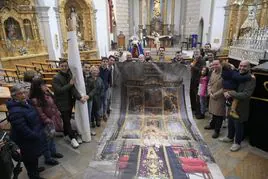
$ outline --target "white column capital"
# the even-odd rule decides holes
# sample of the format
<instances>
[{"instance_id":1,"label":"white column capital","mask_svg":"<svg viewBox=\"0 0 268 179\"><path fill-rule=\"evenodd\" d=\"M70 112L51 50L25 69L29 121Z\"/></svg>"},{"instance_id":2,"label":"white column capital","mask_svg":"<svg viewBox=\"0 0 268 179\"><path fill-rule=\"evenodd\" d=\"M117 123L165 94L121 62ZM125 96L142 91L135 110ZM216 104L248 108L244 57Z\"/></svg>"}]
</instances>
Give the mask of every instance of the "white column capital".
<instances>
[{"instance_id":1,"label":"white column capital","mask_svg":"<svg viewBox=\"0 0 268 179\"><path fill-rule=\"evenodd\" d=\"M37 11L41 22L48 22L49 20L48 11L50 8L51 7L43 6L36 6L36 11Z\"/></svg>"}]
</instances>

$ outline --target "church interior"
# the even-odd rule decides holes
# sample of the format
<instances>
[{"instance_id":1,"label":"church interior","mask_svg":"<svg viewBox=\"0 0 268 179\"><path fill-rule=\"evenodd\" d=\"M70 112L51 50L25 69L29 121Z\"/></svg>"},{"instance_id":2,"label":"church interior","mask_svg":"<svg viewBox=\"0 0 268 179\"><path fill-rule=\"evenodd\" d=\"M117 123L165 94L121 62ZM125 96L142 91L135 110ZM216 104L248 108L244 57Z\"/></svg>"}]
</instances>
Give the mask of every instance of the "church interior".
<instances>
[{"instance_id":1,"label":"church interior","mask_svg":"<svg viewBox=\"0 0 268 179\"><path fill-rule=\"evenodd\" d=\"M268 0L0 0L0 139L0 177L7 167L1 165L5 143L5 136L20 131L12 121L12 109L8 106L9 101L18 101L14 92L18 84L27 84L25 76L30 72L34 72L33 81L39 77L46 85L60 113L63 122L61 131L56 131L53 137L58 151L65 157L57 159L58 164L48 165L43 151L36 165L46 169L33 178L62 179L66 178L103 179L124 178L151 179L193 179L203 178L208 179L268 179L268 140L265 138L268 124L266 118L268 103ZM81 143L75 147L66 140L66 124L58 100L67 89L72 100L71 113L69 121L71 130L81 137ZM224 82L219 83L224 109L219 130L213 133L212 121L220 116L211 112L211 101L215 98L216 104L220 103L212 89L219 80ZM241 64L248 64L248 80L235 79L236 88L231 91L225 89L223 72L226 64L234 74L242 74ZM16 168L20 168L17 179L31 178L29 166L22 164L26 161L23 145L19 152L22 157L21 162L11 161ZM232 117L233 104L240 89L247 96L244 102L240 95L237 109L239 120L243 113L248 113L245 121L236 121ZM58 93L55 80L63 71L66 62L70 78ZM235 121L235 137L227 144L222 142L231 131L230 124ZM233 150L237 137L238 126L243 126L242 143ZM212 77L217 71L217 67L213 66L215 61L220 62L221 67L218 79L213 83ZM205 97L201 99L203 76L207 76ZM251 93L245 89L246 83L252 79L255 83ZM24 99L30 101L34 88L30 80L29 96ZM95 80L100 78L102 88L97 88L98 84ZM74 94L74 90L81 94L79 100ZM238 111L242 105L247 105L246 110ZM2 179L8 179L16 175L12 168L11 176ZM89 85L94 91L94 95L88 92ZM227 105L229 97L232 98L231 105ZM87 64L91 70L87 77ZM91 123L95 116L96 126ZM97 96L100 101L95 103ZM35 111L40 112L38 107Z\"/></svg>"}]
</instances>

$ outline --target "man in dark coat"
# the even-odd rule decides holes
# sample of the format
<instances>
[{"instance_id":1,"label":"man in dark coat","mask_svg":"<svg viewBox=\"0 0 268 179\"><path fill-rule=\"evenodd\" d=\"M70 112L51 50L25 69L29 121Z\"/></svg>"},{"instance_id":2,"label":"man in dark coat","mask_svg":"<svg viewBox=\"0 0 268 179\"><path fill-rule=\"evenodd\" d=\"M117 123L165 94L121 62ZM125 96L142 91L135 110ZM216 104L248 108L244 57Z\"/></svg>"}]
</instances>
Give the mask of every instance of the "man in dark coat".
<instances>
[{"instance_id":1,"label":"man in dark coat","mask_svg":"<svg viewBox=\"0 0 268 179\"><path fill-rule=\"evenodd\" d=\"M76 149L79 145L75 137L75 135L72 129L70 121L75 100L79 100L84 103L87 99L86 96L81 96L74 86L74 80L72 79L72 75L69 69L67 61L62 60L59 64L60 68L60 72L54 76L52 83L52 87L55 95L55 101L58 108L61 113L61 115L63 122L64 134L66 138L67 134L71 141L71 145Z\"/></svg>"},{"instance_id":2,"label":"man in dark coat","mask_svg":"<svg viewBox=\"0 0 268 179\"><path fill-rule=\"evenodd\" d=\"M38 168L38 157L44 152L45 148L45 138L44 127L41 123L41 121L36 110L32 105L30 101L26 100L27 96L27 90L25 89L23 84L17 84L12 87L11 92L12 99L6 103L9 114L9 120L12 127L11 130L11 138L19 147L21 151L22 160L27 170L28 175L30 179L42 179L39 175Z\"/></svg>"},{"instance_id":3,"label":"man in dark coat","mask_svg":"<svg viewBox=\"0 0 268 179\"><path fill-rule=\"evenodd\" d=\"M107 57L103 57L102 59L101 68L100 66L100 71L99 75L103 81L104 85L104 92L101 98L101 110L100 115L103 116L103 120L106 121L107 121L107 115L108 97L108 90L111 86L112 84L111 75L111 71L108 67L108 63L109 61Z\"/></svg>"},{"instance_id":4,"label":"man in dark coat","mask_svg":"<svg viewBox=\"0 0 268 179\"><path fill-rule=\"evenodd\" d=\"M86 93L89 97L88 102L87 100L88 107L88 111L89 121L90 123L92 118L91 116L93 103L93 99L94 95L98 92L96 90L95 83L90 72L90 68L91 68L90 64L88 62L84 62L82 66L83 70L83 72L85 84ZM91 135L96 135L95 130L94 132L91 128Z\"/></svg>"},{"instance_id":5,"label":"man in dark coat","mask_svg":"<svg viewBox=\"0 0 268 179\"><path fill-rule=\"evenodd\" d=\"M239 119L233 119L233 118L229 116L228 125L228 133L227 137L221 139L221 141L226 142L231 142L235 139L234 143L231 147L230 150L234 152L239 150L241 147L241 143L243 139L244 125L244 121L245 123L248 119L249 113L249 106L250 98L252 94L254 91L256 84L256 80L254 76L252 76L251 80L241 83L239 85L236 91L232 91L226 92L224 94L225 98L227 99L231 97L235 99L239 100L239 102L236 110L239 116ZM241 61L239 65L239 71L240 75L246 75L250 74L250 65L249 61L244 60L246 61Z\"/></svg>"},{"instance_id":6,"label":"man in dark coat","mask_svg":"<svg viewBox=\"0 0 268 179\"><path fill-rule=\"evenodd\" d=\"M99 76L99 68L95 67L97 66L92 66L90 69L90 71L92 76L93 77L89 79L92 80L94 84L96 91L95 89L95 93L93 97L92 107L91 122L91 127L94 128L96 127L94 126L100 127L101 123L100 115L101 105L101 97L104 93L104 89L105 89L103 81Z\"/></svg>"}]
</instances>

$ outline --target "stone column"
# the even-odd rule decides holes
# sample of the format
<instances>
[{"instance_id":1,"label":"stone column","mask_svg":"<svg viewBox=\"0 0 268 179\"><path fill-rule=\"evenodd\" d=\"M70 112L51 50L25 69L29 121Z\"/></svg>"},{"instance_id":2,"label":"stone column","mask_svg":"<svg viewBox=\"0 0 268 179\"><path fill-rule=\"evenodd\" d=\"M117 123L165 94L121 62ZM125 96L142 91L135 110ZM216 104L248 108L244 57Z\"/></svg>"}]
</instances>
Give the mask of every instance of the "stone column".
<instances>
[{"instance_id":1,"label":"stone column","mask_svg":"<svg viewBox=\"0 0 268 179\"><path fill-rule=\"evenodd\" d=\"M139 37L141 41L143 37L142 35L143 23L143 10L142 1L144 0L139 0L139 26L138 24L139 30Z\"/></svg>"},{"instance_id":2,"label":"stone column","mask_svg":"<svg viewBox=\"0 0 268 179\"><path fill-rule=\"evenodd\" d=\"M65 53L64 52L63 44L62 33L60 23L60 16L58 8L54 7L53 9L54 9L56 16L58 30L59 46L61 54Z\"/></svg>"},{"instance_id":3,"label":"stone column","mask_svg":"<svg viewBox=\"0 0 268 179\"><path fill-rule=\"evenodd\" d=\"M37 6L36 8L36 12L37 10L40 21L40 29L42 29L43 37L46 45L48 49L49 57L50 60L56 60L56 56L55 52L53 48L53 42L52 40L50 28L49 21L48 11L50 7L44 6Z\"/></svg>"},{"instance_id":4,"label":"stone column","mask_svg":"<svg viewBox=\"0 0 268 179\"><path fill-rule=\"evenodd\" d=\"M230 13L229 15L230 11L227 7L223 8L225 9L225 12L224 17L225 15L224 22L224 26L222 39L221 43L222 41L220 49L223 49L228 46L228 40L227 42L229 30L228 25L229 27Z\"/></svg>"},{"instance_id":5,"label":"stone column","mask_svg":"<svg viewBox=\"0 0 268 179\"><path fill-rule=\"evenodd\" d=\"M171 9L172 7L171 12L171 20L170 29L172 34L174 34L174 25L175 27L174 23L175 9L175 0L172 0Z\"/></svg>"},{"instance_id":6,"label":"stone column","mask_svg":"<svg viewBox=\"0 0 268 179\"><path fill-rule=\"evenodd\" d=\"M142 1L144 0L139 0L139 25L142 25L143 23L143 18L142 20L143 16L143 10Z\"/></svg>"},{"instance_id":7,"label":"stone column","mask_svg":"<svg viewBox=\"0 0 268 179\"><path fill-rule=\"evenodd\" d=\"M163 10L164 8L163 13L162 17L163 15L163 34L166 35L168 34L168 30L167 17L167 0L163 0Z\"/></svg>"},{"instance_id":8,"label":"stone column","mask_svg":"<svg viewBox=\"0 0 268 179\"><path fill-rule=\"evenodd\" d=\"M151 19L151 13L150 0L147 0L147 14L148 12L147 17L147 24L146 25L147 35L151 35L151 24L150 26L151 22L150 23Z\"/></svg>"}]
</instances>

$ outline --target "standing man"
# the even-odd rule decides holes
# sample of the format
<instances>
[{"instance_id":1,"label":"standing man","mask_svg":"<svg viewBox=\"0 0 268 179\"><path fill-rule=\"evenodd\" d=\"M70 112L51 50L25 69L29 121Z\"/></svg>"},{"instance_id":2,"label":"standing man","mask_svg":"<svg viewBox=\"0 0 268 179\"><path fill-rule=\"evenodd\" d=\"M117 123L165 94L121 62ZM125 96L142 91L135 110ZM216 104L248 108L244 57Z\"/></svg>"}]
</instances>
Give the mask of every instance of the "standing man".
<instances>
[{"instance_id":1,"label":"standing man","mask_svg":"<svg viewBox=\"0 0 268 179\"><path fill-rule=\"evenodd\" d=\"M113 77L114 69L115 57L111 55L109 57L108 67L111 72L111 85L108 90L108 94L107 101L108 99L107 104L107 114L110 114L111 109L111 105L112 91L113 81L114 77L113 79L114 75Z\"/></svg>"},{"instance_id":2,"label":"standing man","mask_svg":"<svg viewBox=\"0 0 268 179\"><path fill-rule=\"evenodd\" d=\"M219 60L214 60L212 65L213 69L208 85L208 93L210 98L209 101L209 111L212 115L212 119L209 125L204 128L208 130L210 129L214 129L214 134L213 132L212 138L218 138L222 124L225 114L225 99L223 93L223 87L221 73L221 65Z\"/></svg>"},{"instance_id":3,"label":"standing man","mask_svg":"<svg viewBox=\"0 0 268 179\"><path fill-rule=\"evenodd\" d=\"M91 117L93 102L93 98L96 93L97 93L96 90L98 89L96 89L94 80L90 72L90 68L91 68L90 64L88 62L84 62L82 68L83 66L83 72L85 84L86 93L88 96L89 97L87 101L88 111L89 122L92 122ZM96 135L96 132L91 129L91 135L94 136Z\"/></svg>"},{"instance_id":4,"label":"standing man","mask_svg":"<svg viewBox=\"0 0 268 179\"><path fill-rule=\"evenodd\" d=\"M237 91L233 91L225 92L224 95L226 99L231 98L239 100L239 102L236 110L239 116L239 119L235 119L229 116L228 125L228 133L227 137L222 138L221 141L224 142L232 142L234 139L234 142L230 149L233 152L238 151L241 147L241 143L243 139L244 131L244 123L248 120L249 112L249 106L250 98L252 94L254 91L256 84L256 80L254 76L252 76L251 80L239 84ZM245 60L246 61L241 61L239 65L239 71L240 75L246 75L250 74L250 65L249 61Z\"/></svg>"},{"instance_id":5,"label":"standing man","mask_svg":"<svg viewBox=\"0 0 268 179\"><path fill-rule=\"evenodd\" d=\"M108 91L109 87L111 87L111 71L108 67L108 65L109 59L107 57L103 57L102 60L100 70L100 76L103 81L104 85L104 94L101 95L101 107L100 116L103 116L103 120L106 121L107 121L107 113Z\"/></svg>"},{"instance_id":6,"label":"standing man","mask_svg":"<svg viewBox=\"0 0 268 179\"><path fill-rule=\"evenodd\" d=\"M71 144L73 148L77 148L79 145L77 141L74 133L72 129L70 121L72 115L72 111L74 104L75 99L79 100L83 103L87 101L88 97L89 96L81 96L74 86L74 80L72 79L72 75L69 69L68 62L65 60L59 62L60 72L55 75L52 82L52 86L55 96L55 101L58 108L61 113L61 117L63 121L64 135L69 137L71 141Z\"/></svg>"}]
</instances>

